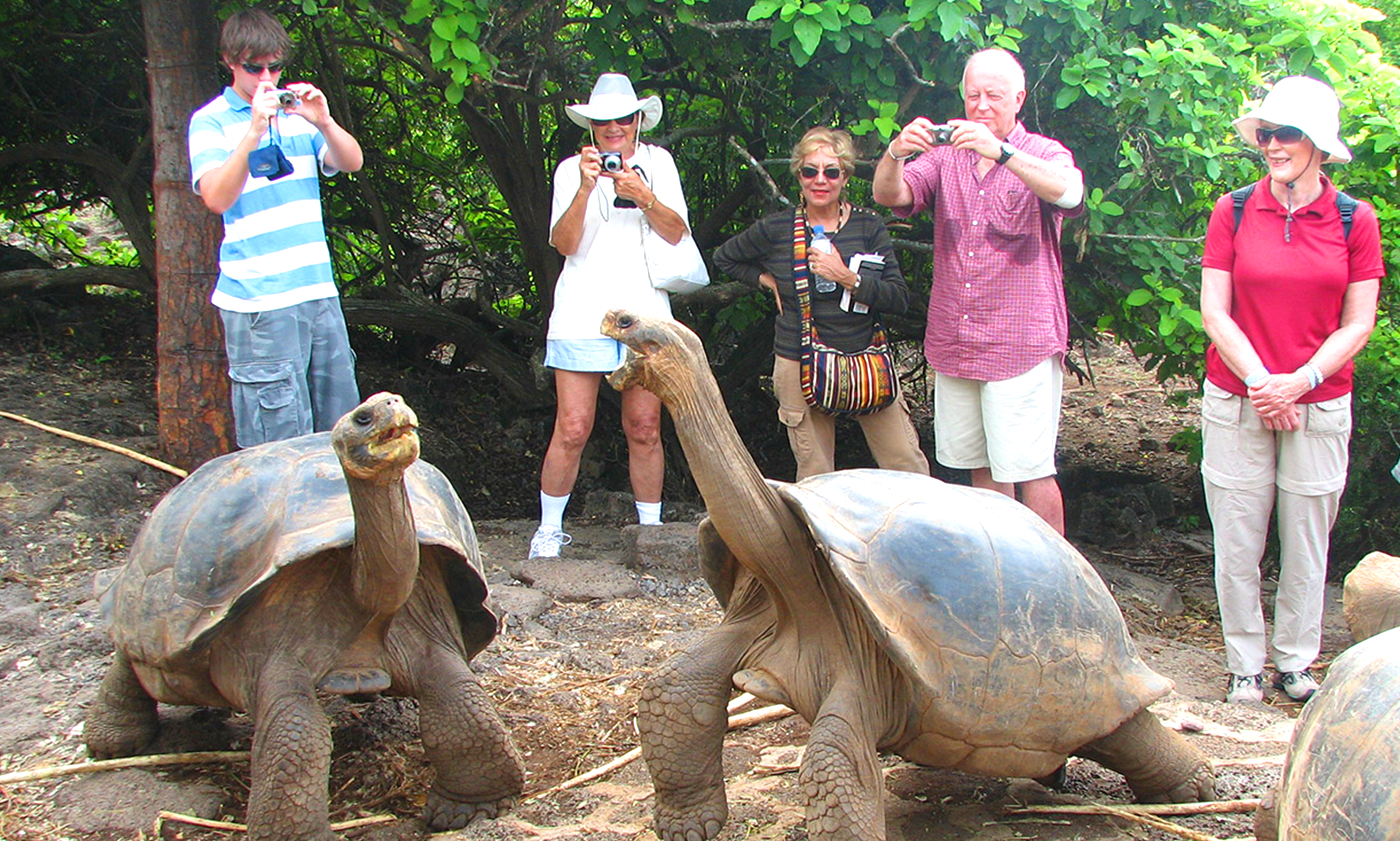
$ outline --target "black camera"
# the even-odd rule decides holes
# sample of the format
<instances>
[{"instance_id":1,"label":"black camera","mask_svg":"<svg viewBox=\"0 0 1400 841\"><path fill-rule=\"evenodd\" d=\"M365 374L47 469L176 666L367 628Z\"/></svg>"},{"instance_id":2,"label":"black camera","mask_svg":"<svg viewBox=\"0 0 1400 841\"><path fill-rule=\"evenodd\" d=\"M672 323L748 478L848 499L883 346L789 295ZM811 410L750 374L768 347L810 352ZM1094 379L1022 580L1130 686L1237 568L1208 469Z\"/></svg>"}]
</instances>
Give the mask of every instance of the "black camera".
<instances>
[{"instance_id":1,"label":"black camera","mask_svg":"<svg viewBox=\"0 0 1400 841\"><path fill-rule=\"evenodd\" d=\"M952 136L955 126L948 124L937 124L931 126L930 132L932 144L936 146L943 145L950 145L952 142Z\"/></svg>"},{"instance_id":2,"label":"black camera","mask_svg":"<svg viewBox=\"0 0 1400 841\"><path fill-rule=\"evenodd\" d=\"M615 173L623 171L623 162L621 153L614 151L601 153L601 162L602 168L606 171Z\"/></svg>"},{"instance_id":3,"label":"black camera","mask_svg":"<svg viewBox=\"0 0 1400 841\"><path fill-rule=\"evenodd\" d=\"M274 91L278 97L279 104L283 109L294 107L300 103L300 99L293 91L283 89Z\"/></svg>"},{"instance_id":4,"label":"black camera","mask_svg":"<svg viewBox=\"0 0 1400 841\"><path fill-rule=\"evenodd\" d=\"M248 155L249 173L255 177L264 177L271 181L292 174L294 168L279 146L271 145L253 151Z\"/></svg>"}]
</instances>

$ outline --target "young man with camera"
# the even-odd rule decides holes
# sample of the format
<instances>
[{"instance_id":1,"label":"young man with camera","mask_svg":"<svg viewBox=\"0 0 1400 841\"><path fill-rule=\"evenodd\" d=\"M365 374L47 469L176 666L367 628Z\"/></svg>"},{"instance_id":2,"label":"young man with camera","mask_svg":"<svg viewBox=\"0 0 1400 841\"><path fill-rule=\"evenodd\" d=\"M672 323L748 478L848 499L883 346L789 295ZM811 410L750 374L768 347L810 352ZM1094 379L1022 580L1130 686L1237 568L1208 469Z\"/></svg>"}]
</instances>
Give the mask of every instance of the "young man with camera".
<instances>
[{"instance_id":1,"label":"young man with camera","mask_svg":"<svg viewBox=\"0 0 1400 841\"><path fill-rule=\"evenodd\" d=\"M192 187L212 212L222 214L225 230L219 258L220 273L211 299L224 323L237 445L243 447L328 429L360 401L354 365L324 232L317 167L326 175L360 170L364 155L356 139L332 119L325 94L307 82L277 86L292 44L283 26L268 13L254 9L236 12L222 26L219 52L233 79L220 95L192 114L189 129Z\"/></svg>"},{"instance_id":2,"label":"young man with camera","mask_svg":"<svg viewBox=\"0 0 1400 841\"><path fill-rule=\"evenodd\" d=\"M929 208L934 214L934 265L924 352L935 373L936 459L947 467L970 470L973 485L1015 497L1018 484L1021 501L1063 534L1064 514L1054 460L1059 418L1063 360L1068 348L1068 324L1060 251L1061 218L1082 212L1084 182L1069 150L1053 139L1028 132L1017 117L1026 97L1024 70L1009 52L991 49L974 54L965 65L962 87L966 117L940 126L920 116L904 127L879 160L873 184L874 199L903 218Z\"/></svg>"}]
</instances>

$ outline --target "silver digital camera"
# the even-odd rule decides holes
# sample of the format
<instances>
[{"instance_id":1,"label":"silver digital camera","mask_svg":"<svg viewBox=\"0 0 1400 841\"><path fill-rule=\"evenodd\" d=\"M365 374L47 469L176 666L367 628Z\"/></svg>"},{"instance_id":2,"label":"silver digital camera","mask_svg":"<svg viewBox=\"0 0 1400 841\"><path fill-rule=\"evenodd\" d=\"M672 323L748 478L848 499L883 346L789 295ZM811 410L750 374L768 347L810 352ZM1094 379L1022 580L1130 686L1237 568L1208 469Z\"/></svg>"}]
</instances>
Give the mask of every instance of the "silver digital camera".
<instances>
[{"instance_id":1,"label":"silver digital camera","mask_svg":"<svg viewBox=\"0 0 1400 841\"><path fill-rule=\"evenodd\" d=\"M615 173L623 171L623 162L621 153L615 151L601 152L601 162L602 168L606 171Z\"/></svg>"},{"instance_id":2,"label":"silver digital camera","mask_svg":"<svg viewBox=\"0 0 1400 841\"><path fill-rule=\"evenodd\" d=\"M950 145L952 142L951 136L956 126L949 124L936 124L931 127L931 132L932 144L936 146L943 145Z\"/></svg>"}]
</instances>

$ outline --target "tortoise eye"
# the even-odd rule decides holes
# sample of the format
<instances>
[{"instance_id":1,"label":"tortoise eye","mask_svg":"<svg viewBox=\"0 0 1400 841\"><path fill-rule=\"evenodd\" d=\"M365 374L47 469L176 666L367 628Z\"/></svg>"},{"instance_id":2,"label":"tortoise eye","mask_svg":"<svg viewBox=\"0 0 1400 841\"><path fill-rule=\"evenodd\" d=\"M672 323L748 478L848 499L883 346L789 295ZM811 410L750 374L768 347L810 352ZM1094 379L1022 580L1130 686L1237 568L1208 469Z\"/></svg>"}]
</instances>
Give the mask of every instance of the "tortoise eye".
<instances>
[{"instance_id":1,"label":"tortoise eye","mask_svg":"<svg viewBox=\"0 0 1400 841\"><path fill-rule=\"evenodd\" d=\"M371 413L367 411L363 411L358 413L357 413L354 419L355 423L362 426L370 424L373 418Z\"/></svg>"}]
</instances>

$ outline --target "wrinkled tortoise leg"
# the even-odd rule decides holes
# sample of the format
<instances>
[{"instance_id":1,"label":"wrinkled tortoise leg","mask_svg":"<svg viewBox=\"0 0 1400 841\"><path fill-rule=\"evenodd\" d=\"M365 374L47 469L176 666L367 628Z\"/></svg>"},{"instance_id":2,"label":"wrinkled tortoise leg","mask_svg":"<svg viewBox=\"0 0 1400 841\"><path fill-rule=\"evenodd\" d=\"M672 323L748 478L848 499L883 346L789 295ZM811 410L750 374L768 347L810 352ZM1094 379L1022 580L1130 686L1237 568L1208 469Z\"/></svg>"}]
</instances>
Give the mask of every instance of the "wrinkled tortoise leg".
<instances>
[{"instance_id":1,"label":"wrinkled tortoise leg","mask_svg":"<svg viewBox=\"0 0 1400 841\"><path fill-rule=\"evenodd\" d=\"M718 835L728 816L722 765L723 738L727 730L727 702L731 692L731 680L739 660L765 626L760 623L721 624L690 649L682 652L660 667L643 688L639 701L637 723L643 756L656 789L655 821L657 837L663 841L704 841Z\"/></svg>"},{"instance_id":2,"label":"wrinkled tortoise leg","mask_svg":"<svg viewBox=\"0 0 1400 841\"><path fill-rule=\"evenodd\" d=\"M157 705L141 685L129 661L122 651L118 649L86 717L84 732L89 754L97 760L134 755L153 740L158 728Z\"/></svg>"},{"instance_id":3,"label":"wrinkled tortoise leg","mask_svg":"<svg viewBox=\"0 0 1400 841\"><path fill-rule=\"evenodd\" d=\"M422 676L409 689L419 700L420 732L425 751L437 774L427 797L423 819L435 830L459 829L479 815L496 818L509 810L524 787L524 761L487 692L459 654L440 646L431 646L424 661L415 665L415 672Z\"/></svg>"},{"instance_id":4,"label":"wrinkled tortoise leg","mask_svg":"<svg viewBox=\"0 0 1400 841\"><path fill-rule=\"evenodd\" d=\"M848 681L835 686L824 702L812 727L797 777L807 800L806 815L808 836L815 841L883 841L885 834L883 803L884 784L876 750L874 733L868 718L870 711L864 692Z\"/></svg>"},{"instance_id":5,"label":"wrinkled tortoise leg","mask_svg":"<svg viewBox=\"0 0 1400 841\"><path fill-rule=\"evenodd\" d=\"M331 750L330 725L315 694L311 677L296 664L267 662L257 680L253 710L255 731L251 759L251 788L247 809L248 841L292 841L297 838L312 841L338 841L329 826L328 790Z\"/></svg>"},{"instance_id":6,"label":"wrinkled tortoise leg","mask_svg":"<svg viewBox=\"0 0 1400 841\"><path fill-rule=\"evenodd\" d=\"M1214 776L1210 761L1179 734L1163 726L1154 713L1144 709L1113 732L1074 751L1077 755L1093 760L1123 775L1140 802L1189 802L1215 799Z\"/></svg>"}]
</instances>

